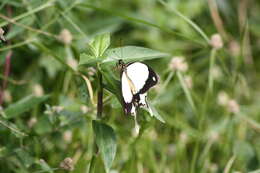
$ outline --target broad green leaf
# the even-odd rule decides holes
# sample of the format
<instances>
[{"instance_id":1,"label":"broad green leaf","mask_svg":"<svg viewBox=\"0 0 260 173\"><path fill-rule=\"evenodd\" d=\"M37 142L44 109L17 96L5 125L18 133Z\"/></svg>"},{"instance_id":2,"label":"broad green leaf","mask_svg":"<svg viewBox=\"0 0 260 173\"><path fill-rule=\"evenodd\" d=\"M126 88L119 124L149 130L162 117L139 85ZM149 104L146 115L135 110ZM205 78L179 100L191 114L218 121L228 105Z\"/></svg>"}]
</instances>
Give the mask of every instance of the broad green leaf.
<instances>
[{"instance_id":1,"label":"broad green leaf","mask_svg":"<svg viewBox=\"0 0 260 173\"><path fill-rule=\"evenodd\" d=\"M14 118L27 111L39 104L43 102L48 99L48 97L50 96L46 95L39 97L31 95L24 98L13 104L12 104L4 110L5 113L7 117L7 119Z\"/></svg>"},{"instance_id":2,"label":"broad green leaf","mask_svg":"<svg viewBox=\"0 0 260 173\"><path fill-rule=\"evenodd\" d=\"M80 53L80 57L79 66L83 65L86 66L90 66L96 64L96 63L102 61L98 59L97 59L93 56L85 53L82 53L81 55Z\"/></svg>"},{"instance_id":3,"label":"broad green leaf","mask_svg":"<svg viewBox=\"0 0 260 173\"><path fill-rule=\"evenodd\" d=\"M17 149L15 152L17 155L22 164L27 168L31 166L34 162L34 158L26 151L22 149Z\"/></svg>"},{"instance_id":4,"label":"broad green leaf","mask_svg":"<svg viewBox=\"0 0 260 173\"><path fill-rule=\"evenodd\" d=\"M108 47L109 47L110 43L110 35L106 33L106 34L97 35L89 45L92 52L96 58L102 57L102 56Z\"/></svg>"},{"instance_id":5,"label":"broad green leaf","mask_svg":"<svg viewBox=\"0 0 260 173\"><path fill-rule=\"evenodd\" d=\"M103 60L103 63L115 61L117 61L121 59L127 61L137 61L153 59L158 58L166 57L170 56L169 54L165 53L155 50L147 48L134 46L124 46L126 47L121 47L110 49L107 50L106 54L107 58Z\"/></svg>"},{"instance_id":6,"label":"broad green leaf","mask_svg":"<svg viewBox=\"0 0 260 173\"><path fill-rule=\"evenodd\" d=\"M117 145L116 142L116 136L113 129L109 126L105 124L94 120L92 123L93 128L96 138L96 142L103 161L105 166L106 172L109 172L109 170L111 167L116 154Z\"/></svg>"}]
</instances>

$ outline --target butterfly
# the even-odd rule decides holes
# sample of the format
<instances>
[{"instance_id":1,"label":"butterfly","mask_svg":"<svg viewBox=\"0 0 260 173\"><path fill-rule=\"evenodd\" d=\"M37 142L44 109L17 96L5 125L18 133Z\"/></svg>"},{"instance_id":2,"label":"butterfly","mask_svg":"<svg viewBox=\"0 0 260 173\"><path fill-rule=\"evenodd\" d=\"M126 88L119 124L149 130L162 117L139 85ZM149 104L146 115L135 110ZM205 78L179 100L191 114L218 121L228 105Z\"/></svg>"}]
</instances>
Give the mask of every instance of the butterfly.
<instances>
[{"instance_id":1,"label":"butterfly","mask_svg":"<svg viewBox=\"0 0 260 173\"><path fill-rule=\"evenodd\" d=\"M125 64L122 60L119 60L118 64L121 70L121 89L123 101L123 105L125 114L129 114L136 115L136 110L140 107L145 107L149 108L147 102L147 91L158 83L159 78L152 68L145 64L140 62L133 62Z\"/></svg>"}]
</instances>

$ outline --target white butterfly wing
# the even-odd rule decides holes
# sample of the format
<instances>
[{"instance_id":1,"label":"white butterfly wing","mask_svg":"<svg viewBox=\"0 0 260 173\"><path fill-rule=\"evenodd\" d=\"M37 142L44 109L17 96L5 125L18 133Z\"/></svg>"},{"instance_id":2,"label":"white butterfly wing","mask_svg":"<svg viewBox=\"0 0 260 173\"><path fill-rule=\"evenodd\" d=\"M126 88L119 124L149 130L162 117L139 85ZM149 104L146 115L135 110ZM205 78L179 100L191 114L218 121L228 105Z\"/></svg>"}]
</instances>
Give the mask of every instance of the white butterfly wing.
<instances>
[{"instance_id":1,"label":"white butterfly wing","mask_svg":"<svg viewBox=\"0 0 260 173\"><path fill-rule=\"evenodd\" d=\"M129 103L132 102L133 97L129 83L129 81L128 80L125 72L123 72L121 78L121 86L123 98L125 103Z\"/></svg>"},{"instance_id":2,"label":"white butterfly wing","mask_svg":"<svg viewBox=\"0 0 260 173\"><path fill-rule=\"evenodd\" d=\"M144 64L139 62L136 62L131 64L126 67L127 75L133 84L135 88L135 90L134 94L138 93L144 86L148 78L149 74L149 70L147 66L147 65Z\"/></svg>"}]
</instances>

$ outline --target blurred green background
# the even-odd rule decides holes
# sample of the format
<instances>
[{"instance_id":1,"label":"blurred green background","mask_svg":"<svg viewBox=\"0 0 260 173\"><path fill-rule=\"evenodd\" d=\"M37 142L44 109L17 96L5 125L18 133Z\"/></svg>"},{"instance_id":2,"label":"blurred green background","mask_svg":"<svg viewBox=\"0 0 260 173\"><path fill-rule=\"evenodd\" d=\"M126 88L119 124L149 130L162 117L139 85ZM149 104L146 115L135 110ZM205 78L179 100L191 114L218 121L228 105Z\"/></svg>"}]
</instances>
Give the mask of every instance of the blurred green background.
<instances>
[{"instance_id":1,"label":"blurred green background","mask_svg":"<svg viewBox=\"0 0 260 173\"><path fill-rule=\"evenodd\" d=\"M255 173L260 172L260 33L260 0L170 0L166 1L150 0L101 0L97 1L81 0L0 0L0 26L5 31L4 36L7 41L0 44L0 172L6 173L13 172L23 173L28 172L105 172L102 151L97 153L96 140L91 121L97 119L98 67L92 64L78 65L81 59L92 53L89 44L99 34L110 33L110 49L124 50L127 45L149 48L145 54L148 58L138 57L134 60L145 60L160 76L160 83L149 92L149 99L154 108L163 119L165 124L140 108L137 116L141 128L138 138L134 133L134 117L125 116L120 101L120 91L110 90L109 85L118 87L119 72L116 68L116 60L103 65L101 72L104 83L102 122L113 128L116 138L117 150L110 172L115 173L123 173L222 172L248 172ZM120 59L129 56L126 62L132 61L131 56L136 47L130 47L129 51L118 51ZM152 50L161 55L152 58L148 56ZM107 58L105 53L101 58Z\"/></svg>"}]
</instances>

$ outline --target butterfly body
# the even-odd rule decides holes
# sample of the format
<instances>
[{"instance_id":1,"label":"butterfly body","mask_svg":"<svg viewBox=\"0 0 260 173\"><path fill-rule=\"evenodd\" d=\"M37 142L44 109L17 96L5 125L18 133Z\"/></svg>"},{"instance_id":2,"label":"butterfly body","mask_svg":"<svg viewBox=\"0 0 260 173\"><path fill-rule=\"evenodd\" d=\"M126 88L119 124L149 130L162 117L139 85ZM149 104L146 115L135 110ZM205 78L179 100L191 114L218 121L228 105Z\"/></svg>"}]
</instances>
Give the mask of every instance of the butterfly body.
<instances>
[{"instance_id":1,"label":"butterfly body","mask_svg":"<svg viewBox=\"0 0 260 173\"><path fill-rule=\"evenodd\" d=\"M140 106L144 106L148 107L147 102L147 91L152 87L158 83L158 77L151 67L143 63L139 62L135 62L124 64L122 60L121 61L120 59L119 64L121 67L121 91L122 93L124 110L125 114L131 114L135 115L136 113L136 109L140 107Z\"/></svg>"}]
</instances>

